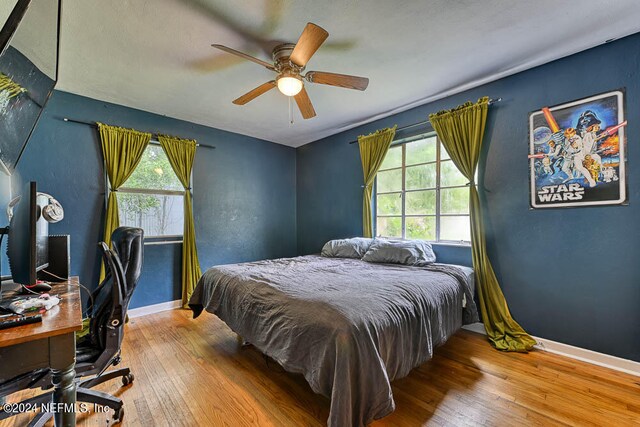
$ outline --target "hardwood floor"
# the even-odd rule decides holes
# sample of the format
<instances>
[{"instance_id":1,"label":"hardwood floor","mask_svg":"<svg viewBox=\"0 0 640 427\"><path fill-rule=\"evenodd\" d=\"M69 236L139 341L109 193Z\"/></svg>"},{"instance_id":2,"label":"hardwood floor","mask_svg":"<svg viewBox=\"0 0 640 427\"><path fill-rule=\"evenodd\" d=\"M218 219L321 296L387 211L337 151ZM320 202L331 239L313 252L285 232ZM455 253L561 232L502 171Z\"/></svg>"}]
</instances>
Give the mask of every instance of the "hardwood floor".
<instances>
[{"instance_id":1,"label":"hardwood floor","mask_svg":"<svg viewBox=\"0 0 640 427\"><path fill-rule=\"evenodd\" d=\"M98 388L119 396L125 401L124 426L323 426L328 416L329 400L312 392L302 376L286 373L272 361L267 362L254 347L241 347L235 335L215 316L206 313L192 321L189 311L175 310L131 320L127 327L123 351L123 366L130 366L136 377L133 384L125 387L116 379ZM373 423L373 427L434 425L441 426L481 425L502 426L542 425L611 426L640 425L640 378L539 351L528 354L501 353L492 349L483 336L461 330L445 345L437 350L433 359L414 370L408 377L392 382L396 408L393 414ZM78 415L78 425L111 425L111 414L89 413ZM30 416L22 415L0 423L0 427L27 425Z\"/></svg>"}]
</instances>

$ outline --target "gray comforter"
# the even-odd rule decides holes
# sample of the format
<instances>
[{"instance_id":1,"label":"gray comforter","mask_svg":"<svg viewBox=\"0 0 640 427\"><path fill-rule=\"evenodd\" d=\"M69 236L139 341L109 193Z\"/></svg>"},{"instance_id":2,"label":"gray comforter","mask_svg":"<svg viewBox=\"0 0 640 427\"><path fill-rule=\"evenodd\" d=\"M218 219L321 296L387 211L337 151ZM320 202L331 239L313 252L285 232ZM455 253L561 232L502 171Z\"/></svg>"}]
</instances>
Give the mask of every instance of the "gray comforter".
<instances>
[{"instance_id":1,"label":"gray comforter","mask_svg":"<svg viewBox=\"0 0 640 427\"><path fill-rule=\"evenodd\" d=\"M302 373L314 391L331 398L329 427L363 426L392 412L395 408L390 381L406 376L411 370L431 358L435 347L442 344L464 324L478 321L477 311L473 298L473 274L470 268L439 264L422 267L369 263L356 259L343 259L306 256L221 266L209 269L200 280L189 303L196 318L204 309L217 315L234 331L291 372Z\"/></svg>"}]
</instances>

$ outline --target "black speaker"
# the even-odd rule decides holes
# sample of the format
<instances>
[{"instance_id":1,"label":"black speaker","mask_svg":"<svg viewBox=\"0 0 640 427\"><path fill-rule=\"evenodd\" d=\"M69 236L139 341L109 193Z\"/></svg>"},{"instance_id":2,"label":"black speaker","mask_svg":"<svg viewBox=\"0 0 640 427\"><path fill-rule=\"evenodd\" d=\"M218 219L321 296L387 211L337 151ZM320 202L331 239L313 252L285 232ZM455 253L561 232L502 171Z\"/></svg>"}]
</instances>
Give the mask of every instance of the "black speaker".
<instances>
[{"instance_id":1,"label":"black speaker","mask_svg":"<svg viewBox=\"0 0 640 427\"><path fill-rule=\"evenodd\" d=\"M70 235L50 235L48 242L48 255L49 263L48 267L38 273L38 278L45 281L58 282L63 279L66 280L70 275Z\"/></svg>"}]
</instances>

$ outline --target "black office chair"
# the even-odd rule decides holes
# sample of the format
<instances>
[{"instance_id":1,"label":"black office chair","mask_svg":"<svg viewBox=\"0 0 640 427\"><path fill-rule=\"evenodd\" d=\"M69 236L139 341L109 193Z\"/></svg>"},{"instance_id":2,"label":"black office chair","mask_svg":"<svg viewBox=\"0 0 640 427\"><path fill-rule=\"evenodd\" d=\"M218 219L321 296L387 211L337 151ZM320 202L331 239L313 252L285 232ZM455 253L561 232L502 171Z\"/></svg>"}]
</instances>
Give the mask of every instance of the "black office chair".
<instances>
[{"instance_id":1,"label":"black office chair","mask_svg":"<svg viewBox=\"0 0 640 427\"><path fill-rule=\"evenodd\" d=\"M91 403L110 407L115 411L114 418L117 422L121 422L124 415L123 403L121 399L103 392L90 389L94 386L121 376L123 385L128 385L135 379L128 367L110 371L106 370L121 363L120 348L124 333L124 325L129 302L141 274L143 258L143 229L121 226L112 233L112 250L103 242L99 243L106 271L105 279L92 294L92 302L88 308L90 317L89 334L78 341L76 347L76 373L77 401ZM20 376L0 385L0 396L5 396L29 388L51 389L51 375L49 369L40 369ZM51 401L52 392L47 392L21 402L42 404ZM42 426L54 415L50 413L40 413L31 421L30 426ZM14 414L0 413L0 419L8 418Z\"/></svg>"}]
</instances>

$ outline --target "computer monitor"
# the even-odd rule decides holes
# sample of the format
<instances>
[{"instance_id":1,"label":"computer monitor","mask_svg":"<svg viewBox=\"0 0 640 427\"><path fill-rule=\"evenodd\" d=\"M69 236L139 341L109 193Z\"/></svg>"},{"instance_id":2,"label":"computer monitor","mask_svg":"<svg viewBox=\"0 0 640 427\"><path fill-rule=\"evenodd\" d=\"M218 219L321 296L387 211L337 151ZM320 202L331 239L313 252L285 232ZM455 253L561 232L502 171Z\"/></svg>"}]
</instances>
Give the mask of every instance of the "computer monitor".
<instances>
[{"instance_id":1,"label":"computer monitor","mask_svg":"<svg viewBox=\"0 0 640 427\"><path fill-rule=\"evenodd\" d=\"M43 208L48 205L49 201L47 197L37 193L36 182L30 182L24 185L20 199L13 209L13 215L9 225L7 251L12 278L14 283L24 285L33 285L37 283L37 272L48 267L48 223L42 213Z\"/></svg>"}]
</instances>

